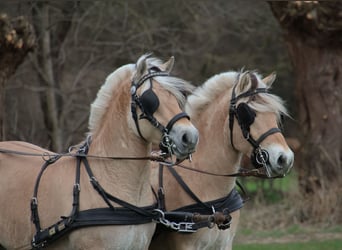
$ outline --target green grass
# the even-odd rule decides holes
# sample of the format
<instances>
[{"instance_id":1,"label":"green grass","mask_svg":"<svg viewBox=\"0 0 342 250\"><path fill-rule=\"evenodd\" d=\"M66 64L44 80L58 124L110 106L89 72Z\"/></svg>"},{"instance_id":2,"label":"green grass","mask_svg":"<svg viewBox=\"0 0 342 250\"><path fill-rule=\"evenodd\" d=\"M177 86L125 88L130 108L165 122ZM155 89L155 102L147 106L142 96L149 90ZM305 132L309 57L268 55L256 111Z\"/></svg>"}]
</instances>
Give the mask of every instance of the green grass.
<instances>
[{"instance_id":1,"label":"green grass","mask_svg":"<svg viewBox=\"0 0 342 250\"><path fill-rule=\"evenodd\" d=\"M252 192L256 192L261 188L265 189L265 190L269 189L280 190L278 191L288 192L294 190L292 189L296 190L298 187L297 179L298 177L294 170L291 173L286 176L282 178L271 179L249 178L240 178L244 185L246 185L247 190Z\"/></svg>"},{"instance_id":2,"label":"green grass","mask_svg":"<svg viewBox=\"0 0 342 250\"><path fill-rule=\"evenodd\" d=\"M248 193L251 197L261 197L268 203L274 203L278 202L283 199L286 193L294 192L298 192L298 181L297 174L293 171L283 178L273 179L248 178L239 178L239 180Z\"/></svg>"},{"instance_id":3,"label":"green grass","mask_svg":"<svg viewBox=\"0 0 342 250\"><path fill-rule=\"evenodd\" d=\"M239 236L243 235L246 236L253 236L260 239L266 238L268 237L277 238L285 236L291 234L303 233L303 229L300 228L294 225L295 226L290 227L286 229L280 230L275 229L270 232L271 231L266 231L260 230L262 231L257 231L250 229L240 229L238 232Z\"/></svg>"},{"instance_id":4,"label":"green grass","mask_svg":"<svg viewBox=\"0 0 342 250\"><path fill-rule=\"evenodd\" d=\"M297 243L293 242L289 243L281 243L261 244L241 244L233 246L234 250L341 250L342 248L342 240L328 240L326 241L319 241L305 242Z\"/></svg>"},{"instance_id":5,"label":"green grass","mask_svg":"<svg viewBox=\"0 0 342 250\"><path fill-rule=\"evenodd\" d=\"M287 249L296 250L342 250L342 237L339 238L342 232L342 225L337 225L330 227L324 227L318 226L318 227L294 225L289 227L281 229L255 231L248 229L240 230L237 235L239 241L235 241L233 249L238 250L289 250ZM253 243L246 243L245 242L251 239ZM275 239L283 243L274 243ZM304 238L306 242L301 242Z\"/></svg>"}]
</instances>

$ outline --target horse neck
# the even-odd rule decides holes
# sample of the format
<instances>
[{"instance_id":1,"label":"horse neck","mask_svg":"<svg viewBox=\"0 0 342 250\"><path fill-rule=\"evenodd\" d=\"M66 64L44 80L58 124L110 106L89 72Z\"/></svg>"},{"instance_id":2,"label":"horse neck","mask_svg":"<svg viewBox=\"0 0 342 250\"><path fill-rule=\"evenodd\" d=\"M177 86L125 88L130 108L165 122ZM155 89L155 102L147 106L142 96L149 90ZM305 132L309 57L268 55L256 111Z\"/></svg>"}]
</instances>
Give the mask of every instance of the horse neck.
<instances>
[{"instance_id":1,"label":"horse neck","mask_svg":"<svg viewBox=\"0 0 342 250\"><path fill-rule=\"evenodd\" d=\"M241 158L239 154L234 151L230 145L230 137L228 122L228 113L227 106L230 101L223 98L218 98L220 103L214 102L201 112L199 116L192 119L193 122L198 129L201 136L196 152L193 156L192 167L205 171L221 174L227 174L234 173L237 171ZM235 185L235 177L220 177L203 174L196 174L196 178L192 178L194 182L203 193L204 197L213 199L222 197L228 193ZM188 174L194 176L193 172Z\"/></svg>"},{"instance_id":2,"label":"horse neck","mask_svg":"<svg viewBox=\"0 0 342 250\"><path fill-rule=\"evenodd\" d=\"M110 193L124 199L126 201L138 205L151 205L152 197L150 186L150 174L149 161L145 160L91 160L94 164L90 164L93 170L95 176L103 187ZM148 144L135 134L128 124L128 118L126 114L130 115L130 111L128 107L126 112L114 110L112 104L105 117L106 122L102 122L103 125L92 134L92 142L89 149L89 154L94 155L120 157L143 157L148 156L152 145ZM121 102L120 106L125 107Z\"/></svg>"}]
</instances>

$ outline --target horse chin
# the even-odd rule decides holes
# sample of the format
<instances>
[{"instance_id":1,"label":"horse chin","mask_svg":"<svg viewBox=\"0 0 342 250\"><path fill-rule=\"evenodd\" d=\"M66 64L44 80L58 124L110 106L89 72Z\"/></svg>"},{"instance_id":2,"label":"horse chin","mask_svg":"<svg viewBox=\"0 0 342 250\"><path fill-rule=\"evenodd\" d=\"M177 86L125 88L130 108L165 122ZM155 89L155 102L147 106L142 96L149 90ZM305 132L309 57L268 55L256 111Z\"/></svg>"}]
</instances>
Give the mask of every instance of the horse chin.
<instances>
[{"instance_id":1,"label":"horse chin","mask_svg":"<svg viewBox=\"0 0 342 250\"><path fill-rule=\"evenodd\" d=\"M178 147L174 147L173 149L173 153L176 157L178 162L179 161L182 161L189 158L190 156L194 151L195 150L187 150L183 151L179 150L179 148Z\"/></svg>"},{"instance_id":2,"label":"horse chin","mask_svg":"<svg viewBox=\"0 0 342 250\"><path fill-rule=\"evenodd\" d=\"M290 172L291 168L284 168L276 166L273 166L269 164L267 164L267 166L265 168L265 173L268 177L273 178L282 178L286 176Z\"/></svg>"}]
</instances>

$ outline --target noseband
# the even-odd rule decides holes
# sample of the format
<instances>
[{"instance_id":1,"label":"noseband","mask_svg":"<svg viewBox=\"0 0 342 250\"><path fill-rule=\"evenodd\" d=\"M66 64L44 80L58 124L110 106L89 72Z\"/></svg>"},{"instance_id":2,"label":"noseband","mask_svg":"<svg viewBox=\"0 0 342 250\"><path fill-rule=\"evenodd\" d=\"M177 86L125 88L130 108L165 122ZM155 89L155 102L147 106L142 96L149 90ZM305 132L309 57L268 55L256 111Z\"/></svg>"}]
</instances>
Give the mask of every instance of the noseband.
<instances>
[{"instance_id":1,"label":"noseband","mask_svg":"<svg viewBox=\"0 0 342 250\"><path fill-rule=\"evenodd\" d=\"M255 111L250 108L247 103L241 103L237 105L238 100L242 98L249 97L256 95L260 93L268 93L268 90L265 88L257 88L249 90L240 94L236 97L235 90L237 83L233 87L229 110L229 120L230 138L233 149L237 151L234 145L233 140L233 135L234 117L236 117L244 137L253 147L253 152L251 156L251 160L254 167L258 168L262 167L266 167L267 171L267 163L269 163L269 154L266 150L261 148L260 143L266 139L269 136L275 133L281 133L281 131L278 127L270 129L264 133L256 140L252 136L250 133L250 127L254 122L256 115ZM257 86L257 80L255 75L251 74L252 85Z\"/></svg>"},{"instance_id":2,"label":"noseband","mask_svg":"<svg viewBox=\"0 0 342 250\"><path fill-rule=\"evenodd\" d=\"M162 71L156 67L152 67L147 74L143 76L140 80L136 82L132 81L131 90L131 95L132 99L131 104L131 110L132 116L136 126L138 132L140 136L143 140L147 141L143 136L141 132L138 120L145 119L149 121L153 126L160 130L162 134L162 138L159 146L163 153L171 155L175 146L169 136L169 132L171 131L174 124L179 120L183 118L191 119L184 111L176 115L164 126L153 116L154 112L158 109L159 105L159 100L157 96L152 89L152 81L153 77L162 76L169 76L169 72ZM140 96L137 95L137 91L140 86L148 79L150 79L150 88L147 90ZM142 112L138 118L136 107L138 106Z\"/></svg>"}]
</instances>

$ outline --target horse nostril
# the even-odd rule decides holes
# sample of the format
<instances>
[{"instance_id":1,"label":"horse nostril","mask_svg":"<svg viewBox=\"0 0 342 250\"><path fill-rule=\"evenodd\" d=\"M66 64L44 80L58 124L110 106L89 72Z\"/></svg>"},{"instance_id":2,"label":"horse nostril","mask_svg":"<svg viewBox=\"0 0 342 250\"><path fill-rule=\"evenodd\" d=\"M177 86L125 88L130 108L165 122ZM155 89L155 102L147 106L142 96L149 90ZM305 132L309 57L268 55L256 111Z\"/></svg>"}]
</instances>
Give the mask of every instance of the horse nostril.
<instances>
[{"instance_id":1,"label":"horse nostril","mask_svg":"<svg viewBox=\"0 0 342 250\"><path fill-rule=\"evenodd\" d=\"M282 155L280 155L277 162L279 166L283 166L286 162L286 157L285 157Z\"/></svg>"},{"instance_id":2,"label":"horse nostril","mask_svg":"<svg viewBox=\"0 0 342 250\"><path fill-rule=\"evenodd\" d=\"M184 133L182 137L182 142L185 144L187 144L189 141L187 133Z\"/></svg>"}]
</instances>

